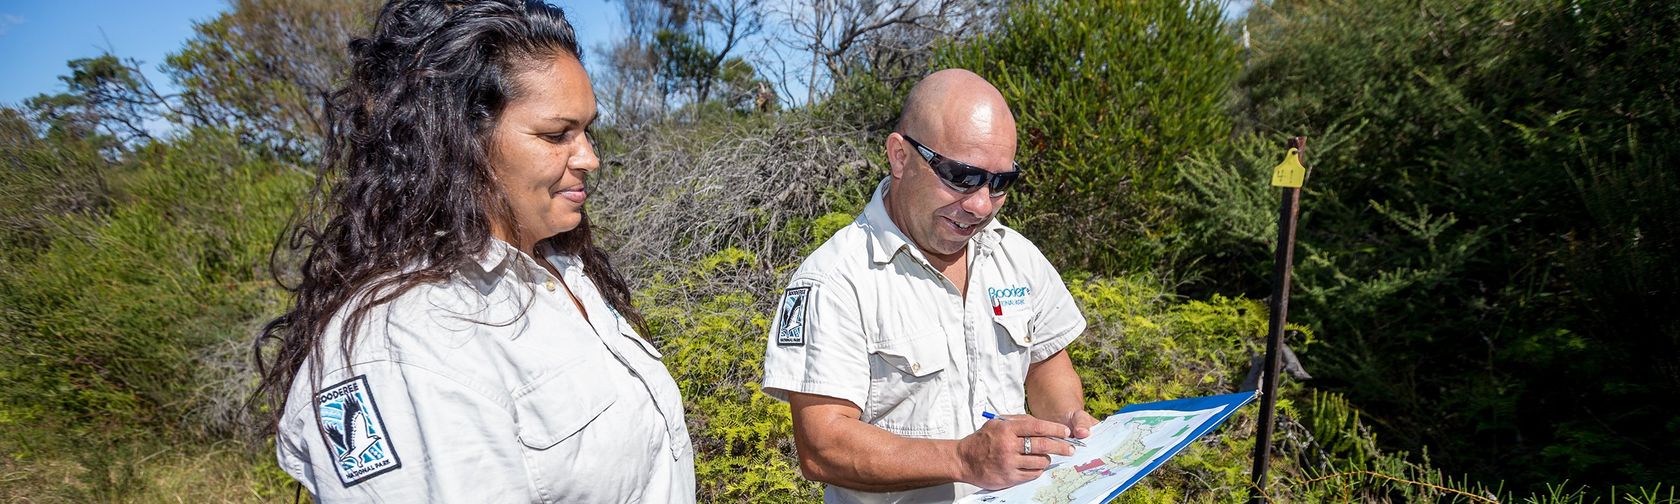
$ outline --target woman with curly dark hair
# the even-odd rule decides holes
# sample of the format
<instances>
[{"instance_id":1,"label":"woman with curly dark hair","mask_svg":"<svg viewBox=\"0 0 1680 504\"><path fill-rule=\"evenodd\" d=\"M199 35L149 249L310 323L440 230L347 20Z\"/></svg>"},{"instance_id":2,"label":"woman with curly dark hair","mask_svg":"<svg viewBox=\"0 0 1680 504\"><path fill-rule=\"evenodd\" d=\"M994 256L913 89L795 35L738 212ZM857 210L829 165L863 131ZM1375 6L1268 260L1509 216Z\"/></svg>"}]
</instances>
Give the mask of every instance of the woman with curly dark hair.
<instances>
[{"instance_id":1,"label":"woman with curly dark hair","mask_svg":"<svg viewBox=\"0 0 1680 504\"><path fill-rule=\"evenodd\" d=\"M381 10L371 35L350 42L352 66L347 82L329 100L333 119L314 201L286 245L302 252L301 278L289 311L266 326L256 348L264 395L274 416L279 463L320 501L441 502L693 502L694 463L677 386L648 340L626 284L592 241L585 206L588 176L600 166L586 129L596 117L595 99L574 34L561 10L540 2L517 0L392 0Z\"/></svg>"}]
</instances>

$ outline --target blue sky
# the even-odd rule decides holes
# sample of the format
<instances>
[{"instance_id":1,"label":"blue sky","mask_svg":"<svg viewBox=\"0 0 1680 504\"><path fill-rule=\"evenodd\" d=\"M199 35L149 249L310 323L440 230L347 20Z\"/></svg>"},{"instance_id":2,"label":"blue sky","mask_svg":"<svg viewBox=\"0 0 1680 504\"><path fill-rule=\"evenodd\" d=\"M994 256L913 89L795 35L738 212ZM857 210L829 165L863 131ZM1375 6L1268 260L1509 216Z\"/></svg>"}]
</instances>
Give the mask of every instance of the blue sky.
<instances>
[{"instance_id":1,"label":"blue sky","mask_svg":"<svg viewBox=\"0 0 1680 504\"><path fill-rule=\"evenodd\" d=\"M157 68L169 53L176 51L192 36L194 23L211 20L229 5L225 0L118 1L114 0L0 0L0 104L16 104L37 94L63 91L64 87L57 77L68 72L66 62L73 59L96 56L108 49L119 57L140 59L155 84L166 87L169 81ZM549 0L567 11L588 54L602 42L623 36L617 5L601 0Z\"/></svg>"},{"instance_id":2,"label":"blue sky","mask_svg":"<svg viewBox=\"0 0 1680 504\"><path fill-rule=\"evenodd\" d=\"M64 86L56 77L67 72L66 62L73 59L96 56L107 50L121 57L139 59L155 84L170 90L168 79L157 70L168 54L177 50L191 37L194 24L209 20L228 7L226 0L121 1L117 0L0 0L0 105L16 104L37 94L64 91ZM625 35L617 5L604 0L548 0L566 10L577 31L591 66L600 65L598 48ZM1227 15L1240 15L1254 0L1228 0Z\"/></svg>"}]
</instances>

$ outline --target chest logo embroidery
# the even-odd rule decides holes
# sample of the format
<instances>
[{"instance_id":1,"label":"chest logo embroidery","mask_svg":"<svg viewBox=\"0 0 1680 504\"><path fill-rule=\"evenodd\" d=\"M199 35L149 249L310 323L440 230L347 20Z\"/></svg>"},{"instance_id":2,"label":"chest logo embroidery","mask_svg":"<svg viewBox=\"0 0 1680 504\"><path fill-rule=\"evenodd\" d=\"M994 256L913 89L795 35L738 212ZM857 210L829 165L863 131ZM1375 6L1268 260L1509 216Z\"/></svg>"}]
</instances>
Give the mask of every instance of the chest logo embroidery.
<instances>
[{"instance_id":1,"label":"chest logo embroidery","mask_svg":"<svg viewBox=\"0 0 1680 504\"><path fill-rule=\"evenodd\" d=\"M805 345L806 316L808 309L808 301L811 287L796 287L787 289L781 302L776 323L776 340L778 345Z\"/></svg>"},{"instance_id":2,"label":"chest logo embroidery","mask_svg":"<svg viewBox=\"0 0 1680 504\"><path fill-rule=\"evenodd\" d=\"M358 376L327 388L318 394L318 421L325 444L333 452L337 473L342 484L348 487L402 467L364 375Z\"/></svg>"},{"instance_id":3,"label":"chest logo embroidery","mask_svg":"<svg viewBox=\"0 0 1680 504\"><path fill-rule=\"evenodd\" d=\"M1012 286L1003 288L996 288L988 287L987 292L992 304L993 315L1002 316L1006 311L1014 311L1020 309L1010 307L1024 307L1032 290L1030 286Z\"/></svg>"}]
</instances>

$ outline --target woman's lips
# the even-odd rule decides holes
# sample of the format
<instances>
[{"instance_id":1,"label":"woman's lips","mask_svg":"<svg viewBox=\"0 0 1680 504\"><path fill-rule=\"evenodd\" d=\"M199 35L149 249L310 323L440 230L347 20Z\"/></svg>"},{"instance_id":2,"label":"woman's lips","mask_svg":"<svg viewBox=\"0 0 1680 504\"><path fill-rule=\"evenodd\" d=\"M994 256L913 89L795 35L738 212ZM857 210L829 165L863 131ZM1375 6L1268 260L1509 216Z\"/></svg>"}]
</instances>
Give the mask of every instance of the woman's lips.
<instances>
[{"instance_id":1,"label":"woman's lips","mask_svg":"<svg viewBox=\"0 0 1680 504\"><path fill-rule=\"evenodd\" d=\"M583 186L578 186L578 187L562 190L556 193L563 198L578 203L584 203L587 198L587 189Z\"/></svg>"}]
</instances>

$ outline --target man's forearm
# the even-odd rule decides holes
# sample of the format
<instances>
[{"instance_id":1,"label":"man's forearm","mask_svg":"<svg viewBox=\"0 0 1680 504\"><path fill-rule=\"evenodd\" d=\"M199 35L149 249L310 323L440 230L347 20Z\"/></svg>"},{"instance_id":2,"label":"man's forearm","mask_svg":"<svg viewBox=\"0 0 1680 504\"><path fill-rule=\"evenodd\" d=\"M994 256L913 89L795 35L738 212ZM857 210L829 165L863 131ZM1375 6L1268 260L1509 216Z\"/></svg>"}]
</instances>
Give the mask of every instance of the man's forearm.
<instances>
[{"instance_id":1,"label":"man's forearm","mask_svg":"<svg viewBox=\"0 0 1680 504\"><path fill-rule=\"evenodd\" d=\"M811 447L810 452L801 457L802 470L808 479L857 490L876 492L900 491L955 482L961 478L961 461L957 454L957 441L904 438L858 420L841 417L829 420L828 442Z\"/></svg>"},{"instance_id":2,"label":"man's forearm","mask_svg":"<svg viewBox=\"0 0 1680 504\"><path fill-rule=\"evenodd\" d=\"M1084 410L1082 383L1075 370L1065 349L1048 358L1035 364L1029 369L1025 382L1029 412L1035 417L1056 422L1067 422L1073 412Z\"/></svg>"},{"instance_id":3,"label":"man's forearm","mask_svg":"<svg viewBox=\"0 0 1680 504\"><path fill-rule=\"evenodd\" d=\"M802 470L806 478L847 488L875 492L899 491L958 482L963 482L989 489L1005 488L1039 476L1049 464L1048 454L1072 455L1072 446L1054 441L1029 445L1025 437L1064 437L1076 432L1064 422L1050 422L1026 416L1015 417L1008 421L985 422L978 430L958 440L937 440L904 438L861 421L859 409L849 401L807 394L789 393L793 414L794 432Z\"/></svg>"},{"instance_id":4,"label":"man's forearm","mask_svg":"<svg viewBox=\"0 0 1680 504\"><path fill-rule=\"evenodd\" d=\"M794 414L794 430L802 471L807 479L859 490L879 492L905 490L954 482L962 477L962 461L958 454L957 441L903 438L857 419L858 410L848 402L826 397L791 393L790 401Z\"/></svg>"}]
</instances>

